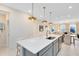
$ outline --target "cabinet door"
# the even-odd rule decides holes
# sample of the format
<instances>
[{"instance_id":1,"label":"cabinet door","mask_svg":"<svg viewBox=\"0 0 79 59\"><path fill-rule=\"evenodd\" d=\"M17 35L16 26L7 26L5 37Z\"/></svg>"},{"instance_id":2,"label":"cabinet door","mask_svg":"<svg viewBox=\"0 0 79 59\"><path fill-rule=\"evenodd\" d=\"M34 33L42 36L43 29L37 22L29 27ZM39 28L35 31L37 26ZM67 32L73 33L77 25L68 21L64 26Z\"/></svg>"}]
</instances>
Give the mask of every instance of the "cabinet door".
<instances>
[{"instance_id":1,"label":"cabinet door","mask_svg":"<svg viewBox=\"0 0 79 59\"><path fill-rule=\"evenodd\" d=\"M58 49L60 52L61 47L62 39L60 36L58 39Z\"/></svg>"},{"instance_id":2,"label":"cabinet door","mask_svg":"<svg viewBox=\"0 0 79 59\"><path fill-rule=\"evenodd\" d=\"M57 39L54 43L54 55L56 56L58 52L58 41Z\"/></svg>"},{"instance_id":3,"label":"cabinet door","mask_svg":"<svg viewBox=\"0 0 79 59\"><path fill-rule=\"evenodd\" d=\"M42 55L43 56L52 56L52 46Z\"/></svg>"},{"instance_id":4,"label":"cabinet door","mask_svg":"<svg viewBox=\"0 0 79 59\"><path fill-rule=\"evenodd\" d=\"M52 45L52 56L54 56L54 45Z\"/></svg>"},{"instance_id":5,"label":"cabinet door","mask_svg":"<svg viewBox=\"0 0 79 59\"><path fill-rule=\"evenodd\" d=\"M45 55L43 54L46 53L49 49L50 51L50 47L52 50L52 44L49 45L43 49L39 52L39 56ZM51 52L52 54L52 51Z\"/></svg>"}]
</instances>

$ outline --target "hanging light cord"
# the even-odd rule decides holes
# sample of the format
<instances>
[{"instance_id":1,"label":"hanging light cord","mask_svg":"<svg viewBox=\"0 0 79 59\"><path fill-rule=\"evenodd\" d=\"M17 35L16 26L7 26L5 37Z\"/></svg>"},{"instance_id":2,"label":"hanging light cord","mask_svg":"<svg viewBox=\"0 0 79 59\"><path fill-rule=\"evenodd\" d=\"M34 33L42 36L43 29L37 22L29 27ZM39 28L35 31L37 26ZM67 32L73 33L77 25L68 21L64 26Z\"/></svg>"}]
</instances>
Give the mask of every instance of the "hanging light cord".
<instances>
[{"instance_id":1,"label":"hanging light cord","mask_svg":"<svg viewBox=\"0 0 79 59\"><path fill-rule=\"evenodd\" d=\"M34 4L32 2L32 15L33 17L34 9Z\"/></svg>"},{"instance_id":2,"label":"hanging light cord","mask_svg":"<svg viewBox=\"0 0 79 59\"><path fill-rule=\"evenodd\" d=\"M51 21L51 16L52 12L49 12L50 16L49 14L50 18Z\"/></svg>"},{"instance_id":3,"label":"hanging light cord","mask_svg":"<svg viewBox=\"0 0 79 59\"><path fill-rule=\"evenodd\" d=\"M45 18L45 11L46 7L43 7L44 11L44 20Z\"/></svg>"}]
</instances>

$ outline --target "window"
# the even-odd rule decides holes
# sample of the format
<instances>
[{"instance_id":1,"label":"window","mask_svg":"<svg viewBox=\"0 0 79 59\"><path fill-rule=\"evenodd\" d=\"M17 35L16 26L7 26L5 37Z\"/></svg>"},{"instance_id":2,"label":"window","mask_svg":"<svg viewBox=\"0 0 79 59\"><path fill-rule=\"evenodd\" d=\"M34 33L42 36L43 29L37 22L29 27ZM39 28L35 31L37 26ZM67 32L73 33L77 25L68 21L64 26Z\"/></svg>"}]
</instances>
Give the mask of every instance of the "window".
<instances>
[{"instance_id":1,"label":"window","mask_svg":"<svg viewBox=\"0 0 79 59\"><path fill-rule=\"evenodd\" d=\"M61 32L65 32L66 31L65 24L61 24L60 26L60 30Z\"/></svg>"},{"instance_id":2,"label":"window","mask_svg":"<svg viewBox=\"0 0 79 59\"><path fill-rule=\"evenodd\" d=\"M76 24L72 23L71 25L70 23L70 32L75 33L76 31Z\"/></svg>"},{"instance_id":3,"label":"window","mask_svg":"<svg viewBox=\"0 0 79 59\"><path fill-rule=\"evenodd\" d=\"M51 28L51 32L55 32L55 27L54 24Z\"/></svg>"}]
</instances>

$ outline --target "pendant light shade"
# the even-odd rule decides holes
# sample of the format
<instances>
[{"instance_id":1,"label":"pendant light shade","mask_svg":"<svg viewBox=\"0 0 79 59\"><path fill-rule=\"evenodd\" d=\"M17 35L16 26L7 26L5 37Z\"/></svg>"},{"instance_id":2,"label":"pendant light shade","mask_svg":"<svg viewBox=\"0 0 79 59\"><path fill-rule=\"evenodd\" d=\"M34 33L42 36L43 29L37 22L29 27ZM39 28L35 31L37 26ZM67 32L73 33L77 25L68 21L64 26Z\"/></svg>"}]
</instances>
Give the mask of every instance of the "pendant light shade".
<instances>
[{"instance_id":1,"label":"pendant light shade","mask_svg":"<svg viewBox=\"0 0 79 59\"><path fill-rule=\"evenodd\" d=\"M52 22L49 22L49 25L52 25Z\"/></svg>"},{"instance_id":2,"label":"pendant light shade","mask_svg":"<svg viewBox=\"0 0 79 59\"><path fill-rule=\"evenodd\" d=\"M49 16L51 21L51 16L52 12L49 12L50 15ZM49 22L49 25L52 25L52 22Z\"/></svg>"},{"instance_id":3,"label":"pendant light shade","mask_svg":"<svg viewBox=\"0 0 79 59\"><path fill-rule=\"evenodd\" d=\"M43 22L47 23L47 20L43 20L42 22L45 23Z\"/></svg>"},{"instance_id":4,"label":"pendant light shade","mask_svg":"<svg viewBox=\"0 0 79 59\"><path fill-rule=\"evenodd\" d=\"M32 16L31 16L27 19L32 20L36 20L36 17Z\"/></svg>"},{"instance_id":5,"label":"pendant light shade","mask_svg":"<svg viewBox=\"0 0 79 59\"><path fill-rule=\"evenodd\" d=\"M46 7L43 7L44 11L44 21L43 19L42 23L47 23L47 20L45 20L45 11Z\"/></svg>"},{"instance_id":6,"label":"pendant light shade","mask_svg":"<svg viewBox=\"0 0 79 59\"><path fill-rule=\"evenodd\" d=\"M38 18L34 17L34 3L32 3L32 15L29 17L27 18L30 20L36 20Z\"/></svg>"}]
</instances>

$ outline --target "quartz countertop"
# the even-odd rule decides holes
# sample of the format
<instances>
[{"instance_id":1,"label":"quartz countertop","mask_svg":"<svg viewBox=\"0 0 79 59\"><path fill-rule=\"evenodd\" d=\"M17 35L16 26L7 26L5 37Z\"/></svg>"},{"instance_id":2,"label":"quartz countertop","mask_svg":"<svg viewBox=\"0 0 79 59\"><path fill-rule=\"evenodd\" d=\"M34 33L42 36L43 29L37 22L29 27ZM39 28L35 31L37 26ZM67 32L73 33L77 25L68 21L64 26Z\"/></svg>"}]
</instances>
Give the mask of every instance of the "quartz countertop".
<instances>
[{"instance_id":1,"label":"quartz countertop","mask_svg":"<svg viewBox=\"0 0 79 59\"><path fill-rule=\"evenodd\" d=\"M46 37L45 36L33 38L29 39L25 39L17 41L17 45L18 44L26 49L34 54L36 54L44 48L53 42L59 37L62 35L56 35L52 34L49 36L56 37L55 39L51 40L46 39Z\"/></svg>"}]
</instances>

